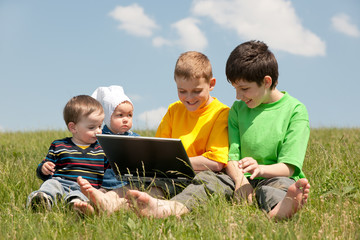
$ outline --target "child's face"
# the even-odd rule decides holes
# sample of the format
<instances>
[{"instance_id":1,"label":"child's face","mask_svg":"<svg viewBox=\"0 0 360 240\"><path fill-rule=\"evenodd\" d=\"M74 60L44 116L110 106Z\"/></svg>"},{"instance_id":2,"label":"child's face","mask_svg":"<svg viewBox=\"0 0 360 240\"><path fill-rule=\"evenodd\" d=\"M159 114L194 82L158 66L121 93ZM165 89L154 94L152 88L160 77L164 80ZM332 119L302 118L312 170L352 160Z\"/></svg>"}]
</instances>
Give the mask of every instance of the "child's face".
<instances>
[{"instance_id":1,"label":"child's face","mask_svg":"<svg viewBox=\"0 0 360 240\"><path fill-rule=\"evenodd\" d=\"M133 106L131 103L127 102L122 102L124 103L119 104L114 111L111 117L110 124L110 129L113 133L120 134L121 134L131 129L132 125L133 117Z\"/></svg>"},{"instance_id":2,"label":"child's face","mask_svg":"<svg viewBox=\"0 0 360 240\"><path fill-rule=\"evenodd\" d=\"M69 123L69 130L72 132L73 136L73 140L76 144L83 145L88 145L96 142L97 139L96 134L101 134L102 130L101 129L102 123L104 119L104 113L99 112L101 111L97 111L90 114L90 115L86 117L82 117L80 121L76 124L72 122Z\"/></svg>"},{"instance_id":3,"label":"child's face","mask_svg":"<svg viewBox=\"0 0 360 240\"><path fill-rule=\"evenodd\" d=\"M254 108L258 106L263 103L268 103L269 101L269 94L270 90L269 85L266 81L259 87L257 83L255 82L251 82L240 80L239 80L232 84L233 86L236 90L236 99L241 100L246 103L249 108Z\"/></svg>"},{"instance_id":4,"label":"child's face","mask_svg":"<svg viewBox=\"0 0 360 240\"><path fill-rule=\"evenodd\" d=\"M184 104L188 111L195 111L206 106L211 103L212 99L210 96L210 91L212 91L214 87L216 82L215 78L212 78L209 83L203 78L199 79L193 79L189 80L182 77L176 77L175 79L178 91L178 96L180 101Z\"/></svg>"}]
</instances>

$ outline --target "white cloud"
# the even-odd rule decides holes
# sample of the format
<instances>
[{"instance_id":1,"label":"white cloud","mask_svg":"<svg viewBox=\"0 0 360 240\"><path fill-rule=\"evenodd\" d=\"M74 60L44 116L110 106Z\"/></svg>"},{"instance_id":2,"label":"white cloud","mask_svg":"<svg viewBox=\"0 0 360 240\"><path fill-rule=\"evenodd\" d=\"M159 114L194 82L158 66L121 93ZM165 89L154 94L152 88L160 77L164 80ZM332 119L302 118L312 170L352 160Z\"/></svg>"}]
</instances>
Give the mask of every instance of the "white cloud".
<instances>
[{"instance_id":1,"label":"white cloud","mask_svg":"<svg viewBox=\"0 0 360 240\"><path fill-rule=\"evenodd\" d=\"M176 45L180 47L184 50L187 51L191 50L202 51L208 46L208 42L204 33L200 29L197 25L201 22L194 18L185 18L174 23L170 26L176 30L178 36L176 40L166 39L162 37L157 37L153 39L153 45L157 47L168 46L172 46Z\"/></svg>"},{"instance_id":2,"label":"white cloud","mask_svg":"<svg viewBox=\"0 0 360 240\"><path fill-rule=\"evenodd\" d=\"M356 25L352 23L351 24L350 18L349 16L343 13L341 13L336 15L331 19L331 20L333 28L339 32L340 32L352 37L360 37L360 31Z\"/></svg>"},{"instance_id":3,"label":"white cloud","mask_svg":"<svg viewBox=\"0 0 360 240\"><path fill-rule=\"evenodd\" d=\"M155 37L152 42L155 47L161 47L166 45L167 46L171 46L174 44L171 41L166 39L162 37Z\"/></svg>"},{"instance_id":4,"label":"white cloud","mask_svg":"<svg viewBox=\"0 0 360 240\"><path fill-rule=\"evenodd\" d=\"M179 35L180 39L176 41L177 44L181 46L184 50L192 50L203 51L206 47L208 43L206 37L202 31L201 31L197 25L200 22L196 19L192 18L185 18L173 24L172 23L172 27L176 29Z\"/></svg>"},{"instance_id":5,"label":"white cloud","mask_svg":"<svg viewBox=\"0 0 360 240\"><path fill-rule=\"evenodd\" d=\"M124 30L130 34L138 36L142 36L147 37L152 36L154 29L158 28L156 22L145 14L143 8L137 4L133 4L126 7L118 6L111 12L108 14L116 20L120 22L118 29Z\"/></svg>"},{"instance_id":6,"label":"white cloud","mask_svg":"<svg viewBox=\"0 0 360 240\"><path fill-rule=\"evenodd\" d=\"M167 110L167 108L161 107L160 108L144 112L139 115L139 120L141 120L146 127L147 128L152 129L156 129L160 123Z\"/></svg>"},{"instance_id":7,"label":"white cloud","mask_svg":"<svg viewBox=\"0 0 360 240\"><path fill-rule=\"evenodd\" d=\"M268 44L271 48L288 52L297 55L310 56L325 55L326 47L324 42L317 36L309 30L303 27L300 20L297 16L293 7L290 1L282 0L260 0L256 1L248 0L225 0L221 1L215 0L194 0L192 10L195 15L208 17L221 26L236 32L240 38L248 40L254 39L263 41Z\"/></svg>"}]
</instances>

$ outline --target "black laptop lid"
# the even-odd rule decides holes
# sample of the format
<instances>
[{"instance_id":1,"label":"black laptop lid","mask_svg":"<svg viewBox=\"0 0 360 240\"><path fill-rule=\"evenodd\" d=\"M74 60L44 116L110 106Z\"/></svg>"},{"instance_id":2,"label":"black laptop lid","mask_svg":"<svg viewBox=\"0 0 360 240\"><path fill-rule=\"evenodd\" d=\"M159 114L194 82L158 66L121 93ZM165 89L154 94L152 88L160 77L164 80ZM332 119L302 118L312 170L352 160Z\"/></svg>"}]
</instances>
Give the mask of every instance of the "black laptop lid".
<instances>
[{"instance_id":1,"label":"black laptop lid","mask_svg":"<svg viewBox=\"0 0 360 240\"><path fill-rule=\"evenodd\" d=\"M152 177L183 178L193 178L195 174L192 168L188 157L180 139L145 137L117 135L97 134L98 140L104 151L116 175L123 176L121 175L131 174L136 177Z\"/></svg>"}]
</instances>

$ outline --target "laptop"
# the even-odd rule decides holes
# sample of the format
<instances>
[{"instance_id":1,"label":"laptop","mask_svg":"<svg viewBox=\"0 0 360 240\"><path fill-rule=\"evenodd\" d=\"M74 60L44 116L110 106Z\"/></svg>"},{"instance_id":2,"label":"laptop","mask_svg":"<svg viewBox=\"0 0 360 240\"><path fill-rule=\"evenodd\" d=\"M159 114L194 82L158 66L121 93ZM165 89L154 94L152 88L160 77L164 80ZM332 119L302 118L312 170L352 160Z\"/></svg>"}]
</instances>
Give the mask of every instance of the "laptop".
<instances>
[{"instance_id":1,"label":"laptop","mask_svg":"<svg viewBox=\"0 0 360 240\"><path fill-rule=\"evenodd\" d=\"M112 168L118 179L136 181L136 179L149 180L163 178L169 178L173 180L191 180L195 175L186 152L180 139L151 137L129 136L120 135L98 134L97 136L98 140L104 151L110 163Z\"/></svg>"}]
</instances>

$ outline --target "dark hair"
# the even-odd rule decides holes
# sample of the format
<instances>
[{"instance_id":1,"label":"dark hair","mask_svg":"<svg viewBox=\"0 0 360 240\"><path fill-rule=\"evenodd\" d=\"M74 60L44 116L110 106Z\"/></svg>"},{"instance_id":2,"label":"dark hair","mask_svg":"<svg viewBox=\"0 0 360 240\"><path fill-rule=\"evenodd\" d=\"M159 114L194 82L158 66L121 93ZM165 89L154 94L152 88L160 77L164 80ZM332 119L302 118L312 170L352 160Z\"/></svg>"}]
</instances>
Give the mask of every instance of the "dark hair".
<instances>
[{"instance_id":1,"label":"dark hair","mask_svg":"<svg viewBox=\"0 0 360 240\"><path fill-rule=\"evenodd\" d=\"M79 122L82 117L86 117L90 115L90 114L94 112L99 111L102 113L104 112L102 105L95 99L90 96L86 95L79 95L70 99L65 106L63 112L63 116L66 124L67 126L69 122L73 122L76 124Z\"/></svg>"},{"instance_id":2,"label":"dark hair","mask_svg":"<svg viewBox=\"0 0 360 240\"><path fill-rule=\"evenodd\" d=\"M253 40L241 44L236 47L231 53L227 61L226 66L226 73L227 79L229 83L234 83L240 80L251 82L256 82L260 86L263 84L265 76L270 76L272 79L272 84L270 88L273 89L276 87L278 80L279 73L278 72L278 66L277 61L273 53L271 52L266 44L260 41Z\"/></svg>"},{"instance_id":3,"label":"dark hair","mask_svg":"<svg viewBox=\"0 0 360 240\"><path fill-rule=\"evenodd\" d=\"M175 69L174 72L174 78L179 77L183 77L187 80L198 79L205 78L206 82L210 82L210 79L213 77L211 64L210 61L207 56L199 52L194 51L190 51L181 54L176 63Z\"/></svg>"}]
</instances>

